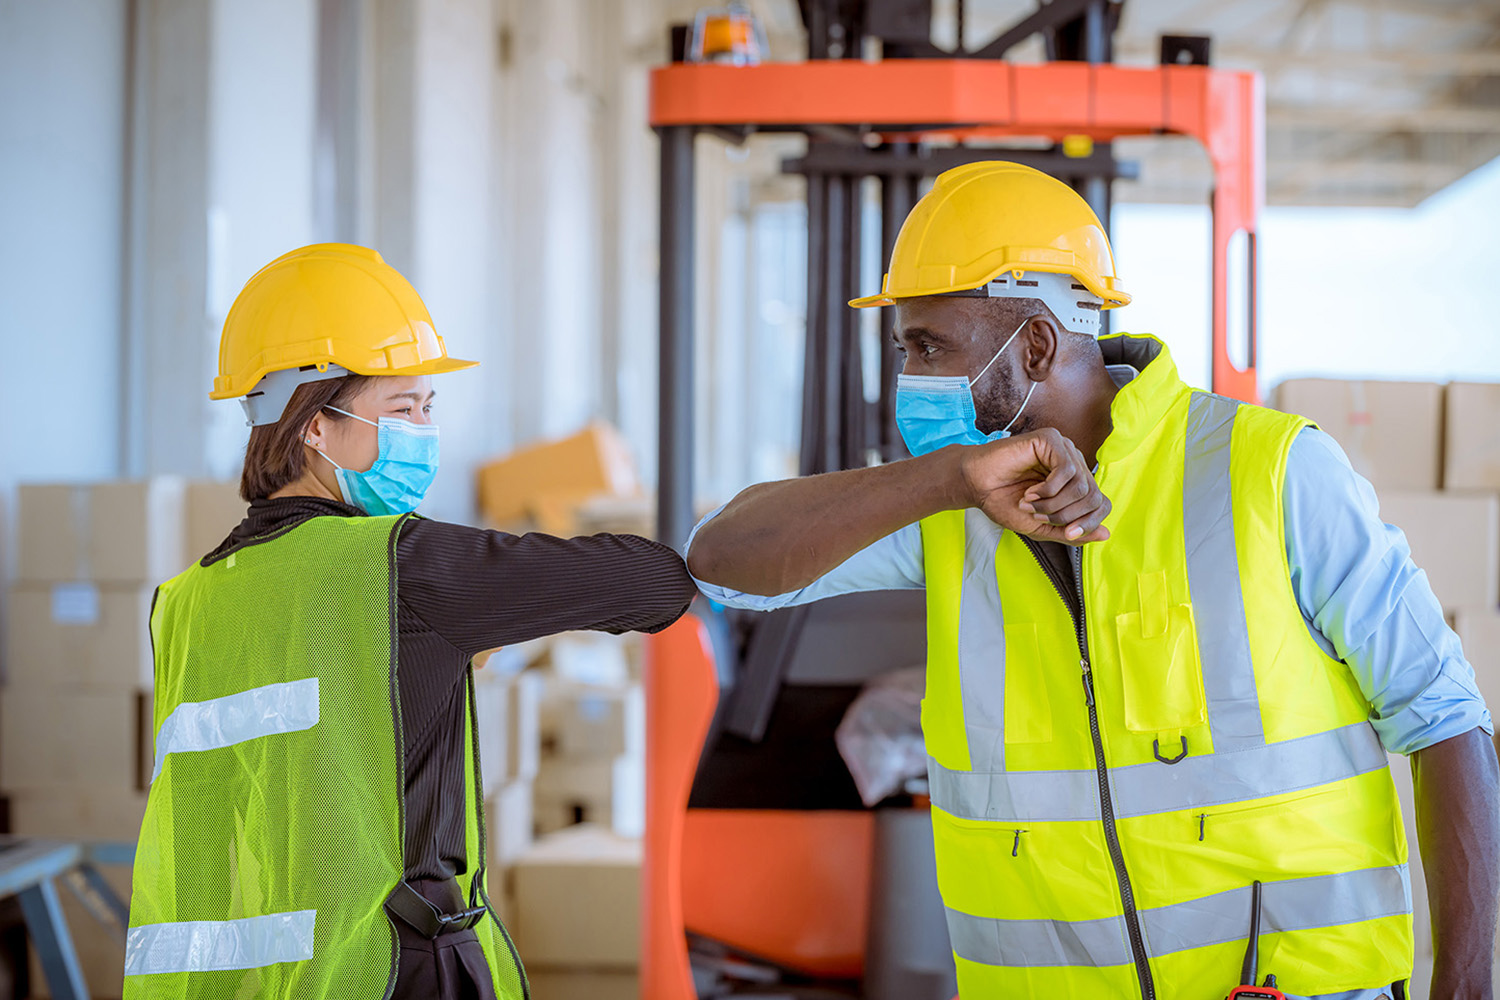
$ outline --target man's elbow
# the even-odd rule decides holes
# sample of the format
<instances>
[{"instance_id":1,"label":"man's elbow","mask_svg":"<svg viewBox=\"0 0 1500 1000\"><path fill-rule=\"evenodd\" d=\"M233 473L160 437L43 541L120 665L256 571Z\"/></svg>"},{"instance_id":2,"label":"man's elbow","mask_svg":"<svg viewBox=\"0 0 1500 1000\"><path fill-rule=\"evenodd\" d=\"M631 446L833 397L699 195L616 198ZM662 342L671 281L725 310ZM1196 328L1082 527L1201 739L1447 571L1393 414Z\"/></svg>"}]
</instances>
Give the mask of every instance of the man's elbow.
<instances>
[{"instance_id":1,"label":"man's elbow","mask_svg":"<svg viewBox=\"0 0 1500 1000\"><path fill-rule=\"evenodd\" d=\"M713 532L706 525L693 540L686 558L689 573L697 580L716 585L722 585L720 576L723 566L723 556L722 547L716 544L713 538Z\"/></svg>"}]
</instances>

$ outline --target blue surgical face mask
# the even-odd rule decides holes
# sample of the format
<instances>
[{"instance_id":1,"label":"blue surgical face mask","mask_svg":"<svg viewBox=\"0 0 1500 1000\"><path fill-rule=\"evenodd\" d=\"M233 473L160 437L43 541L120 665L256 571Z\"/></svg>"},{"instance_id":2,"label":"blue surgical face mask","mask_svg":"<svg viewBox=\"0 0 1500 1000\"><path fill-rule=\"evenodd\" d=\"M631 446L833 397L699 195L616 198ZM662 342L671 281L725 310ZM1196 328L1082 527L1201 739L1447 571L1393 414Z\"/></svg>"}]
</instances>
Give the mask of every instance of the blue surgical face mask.
<instances>
[{"instance_id":1,"label":"blue surgical face mask","mask_svg":"<svg viewBox=\"0 0 1500 1000\"><path fill-rule=\"evenodd\" d=\"M430 424L418 424L399 418L381 417L377 423L330 405L329 409L378 428L378 455L370 469L360 472L347 469L319 451L336 469L335 476L344 501L374 516L404 514L413 511L422 501L436 476L439 454L438 426Z\"/></svg>"},{"instance_id":2,"label":"blue surgical face mask","mask_svg":"<svg viewBox=\"0 0 1500 1000\"><path fill-rule=\"evenodd\" d=\"M982 433L976 426L977 417L972 389L994 364L1026 324L1027 320L1016 329L977 376L972 380L964 376L923 376L902 374L898 376L895 415L898 428L909 451L915 456L927 454L952 444L976 445L1007 438L1037 386L1032 382L1022 404L1005 428L989 434Z\"/></svg>"}]
</instances>

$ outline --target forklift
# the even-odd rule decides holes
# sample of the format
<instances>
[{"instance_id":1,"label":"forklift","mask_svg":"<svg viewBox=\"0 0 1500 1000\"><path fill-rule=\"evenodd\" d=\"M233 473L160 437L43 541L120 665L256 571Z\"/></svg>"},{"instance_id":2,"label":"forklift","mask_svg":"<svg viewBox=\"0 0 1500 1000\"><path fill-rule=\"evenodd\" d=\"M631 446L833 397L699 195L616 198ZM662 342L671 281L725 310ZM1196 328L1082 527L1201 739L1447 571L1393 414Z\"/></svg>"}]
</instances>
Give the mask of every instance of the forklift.
<instances>
[{"instance_id":1,"label":"forklift","mask_svg":"<svg viewBox=\"0 0 1500 1000\"><path fill-rule=\"evenodd\" d=\"M932 42L932 0L798 0L809 44L805 62L701 61L701 28L673 27L672 62L652 73L650 115L660 141L660 433L657 537L681 546L693 526L694 139L702 133L740 144L760 133L803 134L807 149L781 168L805 178L808 228L806 337L800 449L802 476L905 458L894 416L894 384L901 364L891 340L891 311L881 317L880 399L865 399L861 332L847 301L869 291L876 277L860 273L862 199L867 180L878 182L883 260L926 178L976 160L1006 159L1044 170L1078 190L1109 230L1111 182L1136 176L1139 166L1115 158L1111 143L1120 136L1188 135L1202 143L1216 172L1212 201L1212 389L1255 403L1255 233L1263 192L1263 98L1258 75L1211 68L1207 38L1164 36L1159 67L1122 67L1111 60L1123 0L1052 0L973 50L951 52ZM657 1000L702 1000L724 996L946 1000L954 995L952 960L936 886L926 802L919 782L867 809L834 743L834 731L864 684L883 673L925 662L925 605L921 591L856 594L759 615L703 607L647 642L647 811L642 880L641 996ZM1006 62L1009 50L1040 34L1048 60L1037 65ZM1243 367L1230 358L1230 326L1243 331ZM1245 314L1228 315L1231 281L1238 283ZM1245 247L1231 275L1231 243Z\"/></svg>"}]
</instances>

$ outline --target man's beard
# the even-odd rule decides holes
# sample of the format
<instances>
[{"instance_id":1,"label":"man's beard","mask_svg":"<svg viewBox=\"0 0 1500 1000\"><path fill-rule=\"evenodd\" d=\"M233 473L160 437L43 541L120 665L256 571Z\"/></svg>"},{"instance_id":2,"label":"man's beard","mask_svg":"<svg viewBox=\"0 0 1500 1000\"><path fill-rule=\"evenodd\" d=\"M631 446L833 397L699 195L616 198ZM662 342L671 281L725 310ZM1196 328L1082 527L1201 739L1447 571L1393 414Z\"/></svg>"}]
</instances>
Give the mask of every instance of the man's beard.
<instances>
[{"instance_id":1,"label":"man's beard","mask_svg":"<svg viewBox=\"0 0 1500 1000\"><path fill-rule=\"evenodd\" d=\"M975 391L976 427L981 433L990 434L1005 428L1024 403L1027 387L1017 385L1009 368L998 361ZM1012 434L1018 434L1033 429L1032 416L1029 407L1009 428Z\"/></svg>"}]
</instances>

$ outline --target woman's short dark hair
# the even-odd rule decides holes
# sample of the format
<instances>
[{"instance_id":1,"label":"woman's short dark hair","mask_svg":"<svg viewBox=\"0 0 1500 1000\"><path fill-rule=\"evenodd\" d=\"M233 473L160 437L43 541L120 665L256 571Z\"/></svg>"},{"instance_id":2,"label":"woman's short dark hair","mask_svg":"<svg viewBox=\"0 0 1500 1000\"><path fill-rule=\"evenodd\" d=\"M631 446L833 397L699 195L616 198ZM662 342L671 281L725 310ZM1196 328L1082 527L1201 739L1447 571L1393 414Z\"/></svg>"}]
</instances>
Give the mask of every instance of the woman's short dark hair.
<instances>
[{"instance_id":1,"label":"woman's short dark hair","mask_svg":"<svg viewBox=\"0 0 1500 1000\"><path fill-rule=\"evenodd\" d=\"M313 417L326 407L335 406L345 409L375 376L350 375L335 379L327 379L303 384L294 391L278 423L253 427L247 445L240 487L241 496L247 502L266 498L301 477L304 471L306 454L303 447L303 433ZM334 419L344 419L340 414L329 414Z\"/></svg>"}]
</instances>

